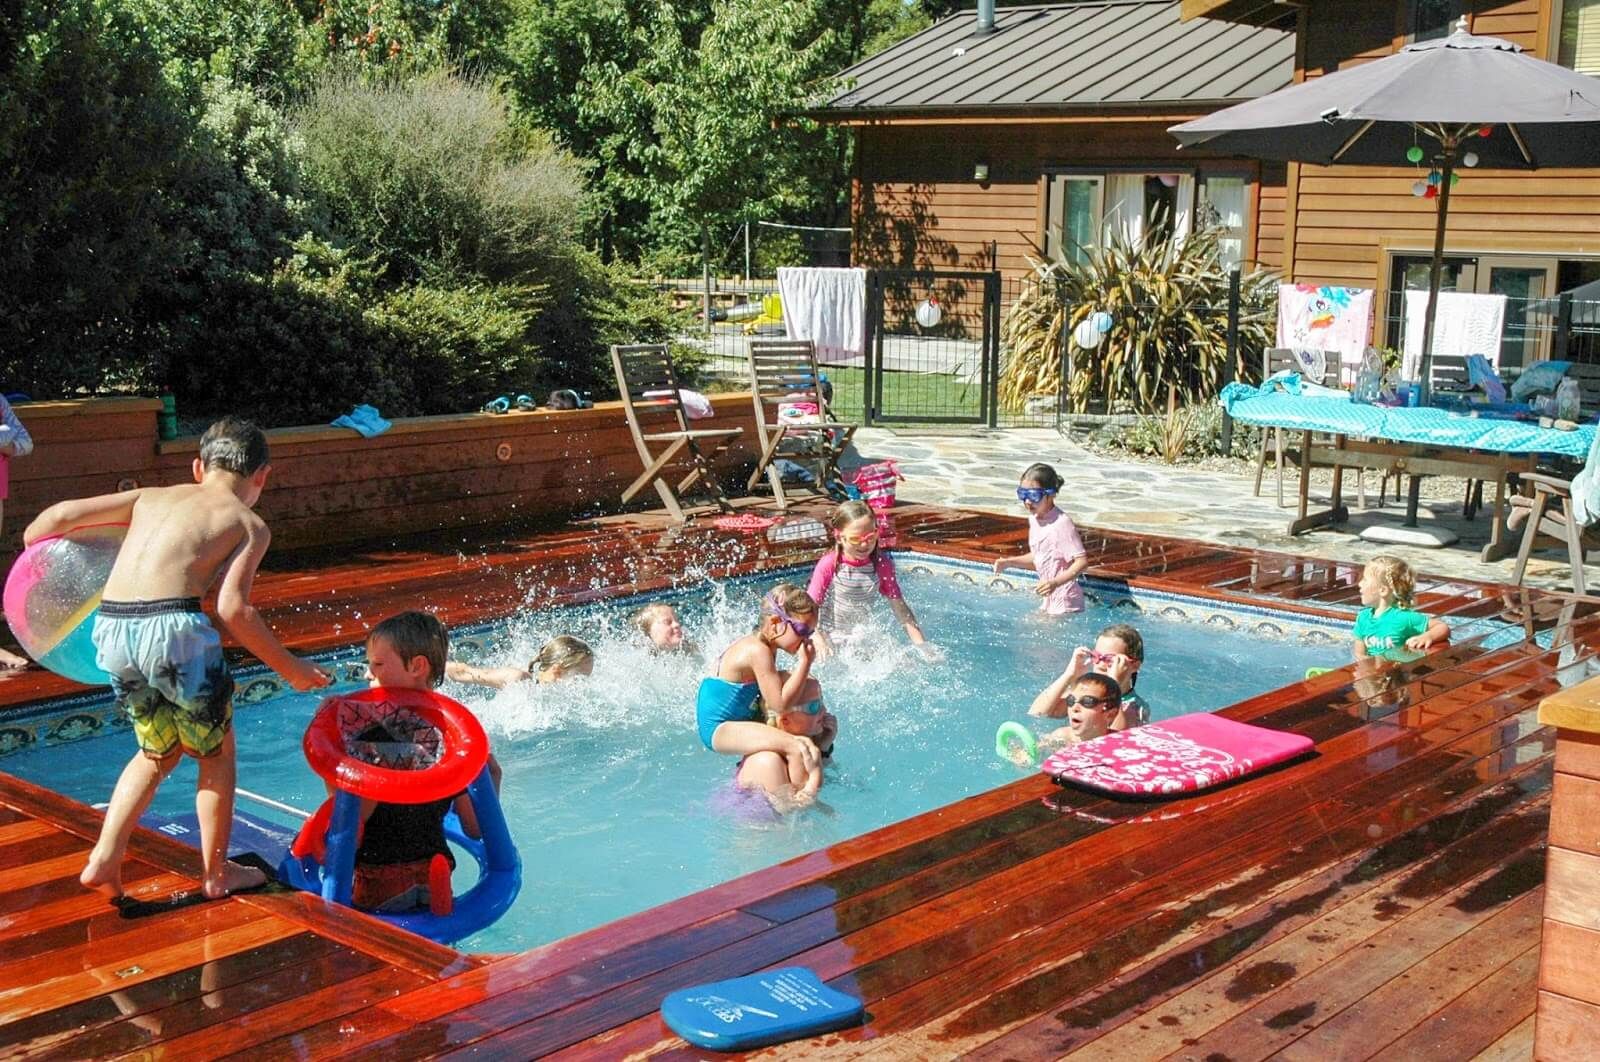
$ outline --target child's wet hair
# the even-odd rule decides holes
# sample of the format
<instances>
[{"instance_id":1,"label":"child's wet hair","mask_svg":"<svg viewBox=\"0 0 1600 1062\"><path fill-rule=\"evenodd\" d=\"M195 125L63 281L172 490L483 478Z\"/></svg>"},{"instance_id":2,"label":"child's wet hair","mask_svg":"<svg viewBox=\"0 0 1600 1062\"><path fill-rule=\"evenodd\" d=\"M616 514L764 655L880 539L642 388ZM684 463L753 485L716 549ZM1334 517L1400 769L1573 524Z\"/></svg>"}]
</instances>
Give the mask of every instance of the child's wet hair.
<instances>
[{"instance_id":1,"label":"child's wet hair","mask_svg":"<svg viewBox=\"0 0 1600 1062\"><path fill-rule=\"evenodd\" d=\"M1033 483L1046 490L1059 490L1064 484L1063 480L1051 465L1043 463L1035 463L1027 467L1020 477L1019 482L1026 483Z\"/></svg>"},{"instance_id":2,"label":"child's wet hair","mask_svg":"<svg viewBox=\"0 0 1600 1062\"><path fill-rule=\"evenodd\" d=\"M1122 642L1125 656L1140 663L1144 661L1144 645L1142 636L1136 628L1127 624L1113 624L1104 628L1098 633L1097 638L1115 638Z\"/></svg>"},{"instance_id":3,"label":"child's wet hair","mask_svg":"<svg viewBox=\"0 0 1600 1062\"><path fill-rule=\"evenodd\" d=\"M846 527L862 519L873 519L875 515L872 509L865 501L857 500L851 500L842 503L835 507L828 519L828 526L835 531L841 531Z\"/></svg>"},{"instance_id":4,"label":"child's wet hair","mask_svg":"<svg viewBox=\"0 0 1600 1062\"><path fill-rule=\"evenodd\" d=\"M652 628L658 620L665 618L673 613L672 606L664 602L655 602L645 606L635 613L631 620L631 624L637 631L648 639Z\"/></svg>"},{"instance_id":5,"label":"child's wet hair","mask_svg":"<svg viewBox=\"0 0 1600 1062\"><path fill-rule=\"evenodd\" d=\"M1365 568L1376 573L1380 590L1384 600L1391 601L1401 608L1412 608L1415 591L1415 576L1407 562L1393 555L1379 555L1369 560Z\"/></svg>"},{"instance_id":6,"label":"child's wet hair","mask_svg":"<svg viewBox=\"0 0 1600 1062\"><path fill-rule=\"evenodd\" d=\"M223 470L243 476L250 476L269 462L268 444L264 434L252 421L229 415L211 424L200 439L199 456L203 468L207 470Z\"/></svg>"},{"instance_id":7,"label":"child's wet hair","mask_svg":"<svg viewBox=\"0 0 1600 1062\"><path fill-rule=\"evenodd\" d=\"M814 616L817 612L817 605L805 589L797 585L785 582L779 584L761 598L761 620L756 627L759 633L769 618L780 618L779 608L791 618Z\"/></svg>"},{"instance_id":8,"label":"child's wet hair","mask_svg":"<svg viewBox=\"0 0 1600 1062\"><path fill-rule=\"evenodd\" d=\"M418 656L425 658L429 666L429 684L436 687L443 681L448 653L448 634L442 622L433 614L412 609L388 617L373 628L368 636L368 643L380 639L390 646L405 666Z\"/></svg>"},{"instance_id":9,"label":"child's wet hair","mask_svg":"<svg viewBox=\"0 0 1600 1062\"><path fill-rule=\"evenodd\" d=\"M1081 685L1091 685L1099 688L1102 701L1101 710L1116 710L1120 705L1122 697L1120 687L1114 678L1097 672L1089 672L1077 678L1073 685L1074 690Z\"/></svg>"},{"instance_id":10,"label":"child's wet hair","mask_svg":"<svg viewBox=\"0 0 1600 1062\"><path fill-rule=\"evenodd\" d=\"M594 659L594 652L588 644L573 636L561 635L549 640L540 648L530 664L529 670L536 673L553 669L562 673L571 671Z\"/></svg>"}]
</instances>

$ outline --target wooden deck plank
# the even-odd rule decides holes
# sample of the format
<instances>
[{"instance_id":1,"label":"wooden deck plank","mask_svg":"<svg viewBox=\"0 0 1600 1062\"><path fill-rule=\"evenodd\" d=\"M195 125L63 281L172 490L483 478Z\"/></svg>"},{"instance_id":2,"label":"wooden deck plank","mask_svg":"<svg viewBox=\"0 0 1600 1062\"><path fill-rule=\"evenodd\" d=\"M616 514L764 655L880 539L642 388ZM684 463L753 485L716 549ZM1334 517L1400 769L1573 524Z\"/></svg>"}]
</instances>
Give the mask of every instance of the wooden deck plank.
<instances>
[{"instance_id":1,"label":"wooden deck plank","mask_svg":"<svg viewBox=\"0 0 1600 1062\"><path fill-rule=\"evenodd\" d=\"M1509 1046L1496 1048L1518 1029L1532 1020L1536 1004L1539 946L1534 942L1521 953L1385 1049L1388 1056L1423 1062L1451 1062L1466 1057L1482 1058L1491 1051L1505 1051ZM1531 1039L1524 1047L1523 1059L1531 1058Z\"/></svg>"},{"instance_id":2,"label":"wooden deck plank","mask_svg":"<svg viewBox=\"0 0 1600 1062\"><path fill-rule=\"evenodd\" d=\"M1534 1016L1530 1013L1526 1018L1473 1058L1470 1062L1532 1062L1534 1054ZM1521 991L1521 986L1509 986L1516 991ZM1530 985L1536 984L1530 980Z\"/></svg>"}]
</instances>

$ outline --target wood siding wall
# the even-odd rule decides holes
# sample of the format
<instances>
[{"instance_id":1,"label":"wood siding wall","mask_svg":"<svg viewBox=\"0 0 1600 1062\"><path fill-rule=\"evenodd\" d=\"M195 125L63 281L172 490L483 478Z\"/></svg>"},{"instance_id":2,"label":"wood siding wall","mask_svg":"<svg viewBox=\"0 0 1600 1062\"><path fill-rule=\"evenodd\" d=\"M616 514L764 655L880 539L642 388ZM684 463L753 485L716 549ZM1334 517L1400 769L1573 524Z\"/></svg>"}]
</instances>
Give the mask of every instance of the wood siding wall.
<instances>
[{"instance_id":1,"label":"wood siding wall","mask_svg":"<svg viewBox=\"0 0 1600 1062\"><path fill-rule=\"evenodd\" d=\"M1431 252L1436 214L1434 201L1412 197L1410 189L1419 172L1401 161L1395 168L1290 166L1288 179L1294 211L1288 271L1295 281L1386 288L1390 252ZM1533 173L1467 169L1452 192L1447 247L1451 253L1533 253L1572 256L1600 255L1600 169ZM1393 0L1342 0L1314 4L1305 16L1302 35L1303 77L1315 77L1347 65L1388 55L1405 43L1404 4ZM1469 4L1473 32L1505 37L1544 58L1550 33L1551 0L1477 1Z\"/></svg>"},{"instance_id":2,"label":"wood siding wall","mask_svg":"<svg viewBox=\"0 0 1600 1062\"><path fill-rule=\"evenodd\" d=\"M998 267L1009 277L1028 271L1027 257L1038 257L1044 238L1045 172L1070 168L1162 167L1214 169L1220 172L1241 173L1241 163L1178 152L1176 142L1165 129L1181 117L1135 122L1027 122L865 126L859 130L855 216L857 264L884 267L943 269L980 269L988 267L991 241L996 245ZM1270 267L1281 267L1284 223L1284 168L1268 165L1262 184L1257 256ZM989 163L991 179L983 185L973 180L973 167L979 160ZM1246 163L1244 171L1254 176L1255 165Z\"/></svg>"}]
</instances>

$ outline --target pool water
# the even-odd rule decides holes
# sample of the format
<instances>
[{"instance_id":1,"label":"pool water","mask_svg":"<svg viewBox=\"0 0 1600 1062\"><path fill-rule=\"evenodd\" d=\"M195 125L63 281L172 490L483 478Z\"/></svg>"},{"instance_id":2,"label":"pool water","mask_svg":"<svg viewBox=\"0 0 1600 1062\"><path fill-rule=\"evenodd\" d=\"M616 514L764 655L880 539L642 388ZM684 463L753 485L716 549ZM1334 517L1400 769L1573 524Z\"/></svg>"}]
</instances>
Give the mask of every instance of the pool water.
<instances>
[{"instance_id":1,"label":"pool water","mask_svg":"<svg viewBox=\"0 0 1600 1062\"><path fill-rule=\"evenodd\" d=\"M1083 613L1056 621L1040 618L1030 592L988 589L984 573L902 556L901 583L929 638L945 650L945 661L929 665L913 652L885 609L881 636L815 670L842 728L818 807L784 818L729 810L733 759L706 752L695 735L693 702L703 665L698 659L651 656L626 624L638 600L527 614L457 637L461 656L492 662L525 662L547 637L573 632L596 646L598 660L593 677L499 692L448 684L444 691L470 705L484 722L504 771L502 798L524 865L524 886L515 907L498 924L458 944L465 950L516 951L566 936L1016 779L1025 772L994 755L995 728L1006 719L1024 719L1032 697L1064 668L1072 650L1109 622L1134 622L1145 636L1147 661L1137 686L1160 718L1221 707L1299 679L1309 665L1340 665L1348 660L1346 629L1313 628L1321 644L1305 644L1306 631L1260 613L1232 615L1247 628L1269 618L1290 632L1274 639L1226 629L1210 604L1143 596L1144 615L1109 595ZM322 801L322 784L305 764L299 741L320 697L290 693L237 709L238 785L309 811ZM4 769L89 803L105 801L134 744L121 729L113 736L23 750L5 759ZM770 574L757 580L704 584L673 597L692 639L713 656L754 624L759 594L783 577ZM171 815L193 810L194 764L187 759L157 795L153 810ZM293 821L242 799L239 807L264 818ZM476 866L463 858L456 888L470 886ZM1207 613L1210 621L1162 617L1182 610Z\"/></svg>"}]
</instances>

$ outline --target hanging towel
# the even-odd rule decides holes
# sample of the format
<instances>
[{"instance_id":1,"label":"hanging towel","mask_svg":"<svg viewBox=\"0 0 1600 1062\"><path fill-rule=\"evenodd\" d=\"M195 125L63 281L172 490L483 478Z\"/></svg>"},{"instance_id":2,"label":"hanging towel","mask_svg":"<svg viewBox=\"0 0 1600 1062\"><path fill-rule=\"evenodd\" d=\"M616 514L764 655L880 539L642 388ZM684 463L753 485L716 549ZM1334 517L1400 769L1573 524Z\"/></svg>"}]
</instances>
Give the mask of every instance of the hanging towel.
<instances>
[{"instance_id":1,"label":"hanging towel","mask_svg":"<svg viewBox=\"0 0 1600 1062\"><path fill-rule=\"evenodd\" d=\"M866 270L859 268L819 268L779 267L778 280L787 338L813 341L818 362L846 362L864 356L864 316L866 297Z\"/></svg>"},{"instance_id":2,"label":"hanging towel","mask_svg":"<svg viewBox=\"0 0 1600 1062\"><path fill-rule=\"evenodd\" d=\"M1507 296L1456 292L1439 292L1433 346L1433 354L1459 356L1483 354L1497 369L1507 301ZM1405 315L1406 321L1402 373L1405 379L1418 379L1428 296L1428 291L1406 290L1405 295Z\"/></svg>"},{"instance_id":3,"label":"hanging towel","mask_svg":"<svg viewBox=\"0 0 1600 1062\"><path fill-rule=\"evenodd\" d=\"M1358 366L1371 334L1373 307L1373 293L1370 289L1285 283L1279 285L1277 347L1299 350L1316 350L1338 355L1342 365Z\"/></svg>"}]
</instances>

